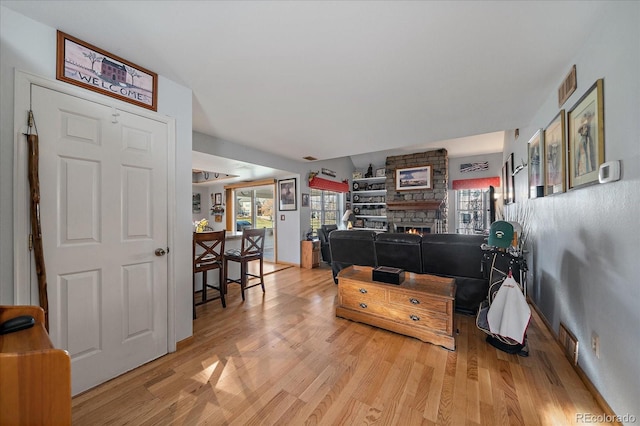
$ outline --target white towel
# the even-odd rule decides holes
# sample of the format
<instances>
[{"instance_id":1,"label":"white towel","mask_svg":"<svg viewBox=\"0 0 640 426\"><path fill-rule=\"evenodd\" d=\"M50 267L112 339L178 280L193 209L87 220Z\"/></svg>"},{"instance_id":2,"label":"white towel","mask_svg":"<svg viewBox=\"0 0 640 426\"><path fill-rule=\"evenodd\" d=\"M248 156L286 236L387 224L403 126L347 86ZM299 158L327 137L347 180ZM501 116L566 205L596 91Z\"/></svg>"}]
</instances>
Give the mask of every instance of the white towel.
<instances>
[{"instance_id":1,"label":"white towel","mask_svg":"<svg viewBox=\"0 0 640 426\"><path fill-rule=\"evenodd\" d=\"M507 277L498 291L487 313L487 318L491 332L498 335L512 339L522 344L524 341L525 334L531 317L531 310L518 284L513 277Z\"/></svg>"}]
</instances>

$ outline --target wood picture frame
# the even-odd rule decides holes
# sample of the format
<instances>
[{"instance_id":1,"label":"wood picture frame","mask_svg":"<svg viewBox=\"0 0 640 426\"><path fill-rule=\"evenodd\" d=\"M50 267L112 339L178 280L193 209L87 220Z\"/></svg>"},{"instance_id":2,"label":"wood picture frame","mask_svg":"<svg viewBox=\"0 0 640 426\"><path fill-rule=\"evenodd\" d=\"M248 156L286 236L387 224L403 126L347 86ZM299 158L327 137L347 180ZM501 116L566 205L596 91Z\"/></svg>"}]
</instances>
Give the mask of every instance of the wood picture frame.
<instances>
[{"instance_id":1,"label":"wood picture frame","mask_svg":"<svg viewBox=\"0 0 640 426\"><path fill-rule=\"evenodd\" d=\"M565 192L566 172L566 134L565 111L563 108L544 130L545 179L545 195L551 195Z\"/></svg>"},{"instance_id":2,"label":"wood picture frame","mask_svg":"<svg viewBox=\"0 0 640 426\"><path fill-rule=\"evenodd\" d=\"M400 191L403 190L413 190L432 189L432 183L433 169L431 165L425 165L417 167L397 169L395 175L396 190Z\"/></svg>"},{"instance_id":3,"label":"wood picture frame","mask_svg":"<svg viewBox=\"0 0 640 426\"><path fill-rule=\"evenodd\" d=\"M529 198L533 199L544 196L544 182L545 176L544 167L545 163L544 148L544 130L540 128L528 142L528 171L529 193Z\"/></svg>"},{"instance_id":4,"label":"wood picture frame","mask_svg":"<svg viewBox=\"0 0 640 426\"><path fill-rule=\"evenodd\" d=\"M515 188L514 165L514 153L511 153L507 159L506 164L506 170L507 194L506 203L508 204L515 203Z\"/></svg>"},{"instance_id":5,"label":"wood picture frame","mask_svg":"<svg viewBox=\"0 0 640 426\"><path fill-rule=\"evenodd\" d=\"M296 178L291 178L278 181L279 197L279 211L293 211L297 210L297 191Z\"/></svg>"},{"instance_id":6,"label":"wood picture frame","mask_svg":"<svg viewBox=\"0 0 640 426\"><path fill-rule=\"evenodd\" d=\"M568 126L568 151L569 189L590 185L598 182L599 167L604 161L604 114L603 79L598 79L569 111L567 116Z\"/></svg>"},{"instance_id":7,"label":"wood picture frame","mask_svg":"<svg viewBox=\"0 0 640 426\"><path fill-rule=\"evenodd\" d=\"M508 186L509 188L508 182L509 182L507 174L508 163L506 161L502 168L502 193L503 203L506 204L508 203L508 191L509 193Z\"/></svg>"},{"instance_id":8,"label":"wood picture frame","mask_svg":"<svg viewBox=\"0 0 640 426\"><path fill-rule=\"evenodd\" d=\"M157 74L65 33L57 31L56 79L145 108L157 111L157 91L158 79Z\"/></svg>"}]
</instances>

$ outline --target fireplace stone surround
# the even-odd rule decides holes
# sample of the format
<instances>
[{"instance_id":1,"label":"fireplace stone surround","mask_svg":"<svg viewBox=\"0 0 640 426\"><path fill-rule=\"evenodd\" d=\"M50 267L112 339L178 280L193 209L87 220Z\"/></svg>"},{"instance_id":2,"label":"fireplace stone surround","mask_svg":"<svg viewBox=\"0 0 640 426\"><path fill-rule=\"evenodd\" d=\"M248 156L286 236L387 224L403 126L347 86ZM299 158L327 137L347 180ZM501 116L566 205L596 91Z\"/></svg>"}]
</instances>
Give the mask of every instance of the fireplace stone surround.
<instances>
[{"instance_id":1,"label":"fireplace stone surround","mask_svg":"<svg viewBox=\"0 0 640 426\"><path fill-rule=\"evenodd\" d=\"M400 233L399 229L411 228L422 229L430 229L427 233L432 232L448 232L447 216L448 208L448 152L444 149L434 150L434 151L387 157L385 165L386 181L387 218L390 228ZM396 190L395 174L397 169L417 167L431 164L433 173L432 178L432 188L424 190Z\"/></svg>"}]
</instances>

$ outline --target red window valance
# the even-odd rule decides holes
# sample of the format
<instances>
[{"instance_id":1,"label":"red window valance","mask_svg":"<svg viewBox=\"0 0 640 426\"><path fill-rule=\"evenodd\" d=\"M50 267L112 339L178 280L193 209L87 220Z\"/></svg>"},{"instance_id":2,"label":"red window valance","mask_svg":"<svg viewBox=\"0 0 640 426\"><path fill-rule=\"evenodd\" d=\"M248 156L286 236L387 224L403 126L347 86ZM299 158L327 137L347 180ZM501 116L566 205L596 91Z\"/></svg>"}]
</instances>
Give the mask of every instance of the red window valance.
<instances>
[{"instance_id":1,"label":"red window valance","mask_svg":"<svg viewBox=\"0 0 640 426\"><path fill-rule=\"evenodd\" d=\"M350 191L349 185L347 181L339 182L333 181L316 176L312 178L309 182L309 187L313 189L326 190L345 193Z\"/></svg>"},{"instance_id":2,"label":"red window valance","mask_svg":"<svg viewBox=\"0 0 640 426\"><path fill-rule=\"evenodd\" d=\"M489 188L489 186L500 187L501 185L501 181L500 177L493 177L470 179L466 179L454 180L452 183L452 190L473 189L478 189Z\"/></svg>"}]
</instances>

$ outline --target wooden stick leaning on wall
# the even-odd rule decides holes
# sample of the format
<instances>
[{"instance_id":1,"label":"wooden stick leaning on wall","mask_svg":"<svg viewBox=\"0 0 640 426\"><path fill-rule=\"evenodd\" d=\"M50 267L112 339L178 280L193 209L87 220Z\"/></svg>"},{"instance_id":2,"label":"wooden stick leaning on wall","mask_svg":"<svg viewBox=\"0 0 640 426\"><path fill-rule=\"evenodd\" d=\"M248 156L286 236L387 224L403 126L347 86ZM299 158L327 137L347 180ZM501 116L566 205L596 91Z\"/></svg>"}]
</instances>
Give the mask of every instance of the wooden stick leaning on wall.
<instances>
[{"instance_id":1,"label":"wooden stick leaning on wall","mask_svg":"<svg viewBox=\"0 0 640 426\"><path fill-rule=\"evenodd\" d=\"M47 331L49 330L49 320L46 269L45 266L43 249L40 216L40 207L39 168L39 155L37 129L33 117L32 111L29 111L29 134L27 134L27 140L29 153L28 158L28 177L30 188L30 200L31 240L33 247L38 285L40 306L44 311L45 319L44 324ZM31 126L36 129L36 134L31 134Z\"/></svg>"}]
</instances>

